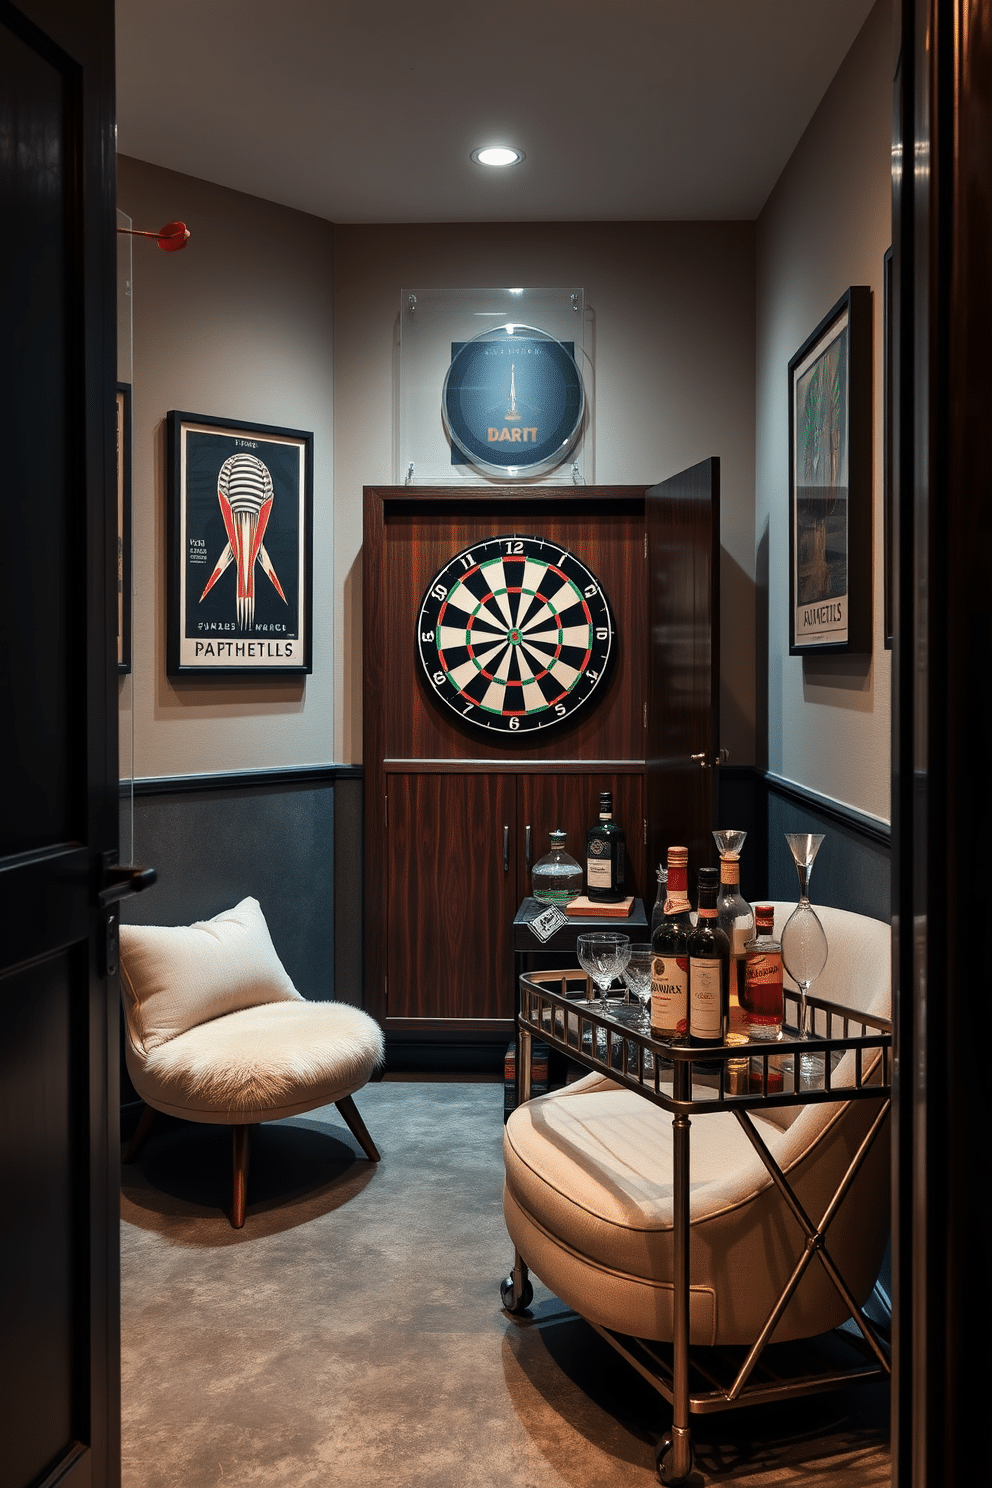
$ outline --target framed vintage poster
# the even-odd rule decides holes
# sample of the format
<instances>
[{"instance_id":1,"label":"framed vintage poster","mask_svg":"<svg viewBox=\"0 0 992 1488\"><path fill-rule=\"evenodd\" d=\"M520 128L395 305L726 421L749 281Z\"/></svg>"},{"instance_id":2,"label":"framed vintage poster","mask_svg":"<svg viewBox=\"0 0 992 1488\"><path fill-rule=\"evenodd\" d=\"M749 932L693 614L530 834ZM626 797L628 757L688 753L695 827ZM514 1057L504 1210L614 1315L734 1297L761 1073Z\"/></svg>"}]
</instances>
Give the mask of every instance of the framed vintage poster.
<instances>
[{"instance_id":1,"label":"framed vintage poster","mask_svg":"<svg viewBox=\"0 0 992 1488\"><path fill-rule=\"evenodd\" d=\"M872 640L872 396L871 289L861 286L849 288L789 362L790 516L790 654L870 652Z\"/></svg>"},{"instance_id":2,"label":"framed vintage poster","mask_svg":"<svg viewBox=\"0 0 992 1488\"><path fill-rule=\"evenodd\" d=\"M117 656L118 672L125 674L131 671L131 618L132 550L131 521L132 507L131 434L131 385L119 382L116 386L116 484L117 506L117 552L116 575L117 597Z\"/></svg>"},{"instance_id":3,"label":"framed vintage poster","mask_svg":"<svg viewBox=\"0 0 992 1488\"><path fill-rule=\"evenodd\" d=\"M894 637L894 562L893 547L895 531L893 505L894 479L894 383L893 250L891 246L884 255L883 264L884 305L883 318L884 351L883 360L884 395L883 400L883 542L884 546L883 589L884 600L883 609L884 645L887 650L892 648Z\"/></svg>"},{"instance_id":4,"label":"framed vintage poster","mask_svg":"<svg viewBox=\"0 0 992 1488\"><path fill-rule=\"evenodd\" d=\"M169 542L167 664L169 674L269 675L304 674L311 672L313 433L172 410L168 415L168 474Z\"/></svg>"}]
</instances>

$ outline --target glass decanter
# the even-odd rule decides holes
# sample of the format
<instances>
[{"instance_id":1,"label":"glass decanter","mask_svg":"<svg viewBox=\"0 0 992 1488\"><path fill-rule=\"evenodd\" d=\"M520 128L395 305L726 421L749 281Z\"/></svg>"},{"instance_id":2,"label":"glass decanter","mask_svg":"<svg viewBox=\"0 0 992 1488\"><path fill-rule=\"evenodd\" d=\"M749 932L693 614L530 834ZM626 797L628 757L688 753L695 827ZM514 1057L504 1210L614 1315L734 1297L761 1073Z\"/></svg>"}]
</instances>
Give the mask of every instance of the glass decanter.
<instances>
[{"instance_id":1,"label":"glass decanter","mask_svg":"<svg viewBox=\"0 0 992 1488\"><path fill-rule=\"evenodd\" d=\"M549 832L551 846L549 852L534 864L532 871L532 896L541 903L565 906L583 893L583 874L581 866L565 849L566 835L565 831L559 829Z\"/></svg>"},{"instance_id":2,"label":"glass decanter","mask_svg":"<svg viewBox=\"0 0 992 1488\"><path fill-rule=\"evenodd\" d=\"M783 964L800 989L799 1018L799 1038L811 1038L807 1000L810 985L824 969L828 953L827 939L822 925L810 902L808 888L813 864L825 834L787 833L786 838L796 866L799 886L799 902L784 927L781 936Z\"/></svg>"}]
</instances>

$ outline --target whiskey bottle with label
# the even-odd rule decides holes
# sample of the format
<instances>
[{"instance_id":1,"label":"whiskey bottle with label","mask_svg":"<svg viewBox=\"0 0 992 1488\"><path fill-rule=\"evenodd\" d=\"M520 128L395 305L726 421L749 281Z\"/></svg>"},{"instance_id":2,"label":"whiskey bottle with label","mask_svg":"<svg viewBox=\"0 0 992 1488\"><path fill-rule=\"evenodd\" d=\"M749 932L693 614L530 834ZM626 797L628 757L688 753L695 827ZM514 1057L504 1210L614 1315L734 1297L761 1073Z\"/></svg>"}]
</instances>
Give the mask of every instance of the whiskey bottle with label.
<instances>
[{"instance_id":1,"label":"whiskey bottle with label","mask_svg":"<svg viewBox=\"0 0 992 1488\"><path fill-rule=\"evenodd\" d=\"M769 905L756 905L755 910L755 936L747 944L745 950L745 982L743 1004L750 1039L766 1041L781 1039L784 1012L782 948L779 940L774 937L774 908Z\"/></svg>"},{"instance_id":2,"label":"whiskey bottle with label","mask_svg":"<svg viewBox=\"0 0 992 1488\"><path fill-rule=\"evenodd\" d=\"M652 964L650 1023L652 1036L670 1041L684 1041L688 1030L688 974L687 939L691 928L689 899L687 894L688 852L684 846L675 846L668 849L667 892L661 920L652 937Z\"/></svg>"},{"instance_id":3,"label":"whiskey bottle with label","mask_svg":"<svg viewBox=\"0 0 992 1488\"><path fill-rule=\"evenodd\" d=\"M706 1047L723 1045L728 1031L729 1004L730 941L719 925L716 905L719 871L715 868L700 868L698 878L697 923L688 935L689 987L689 1031L691 1044Z\"/></svg>"},{"instance_id":4,"label":"whiskey bottle with label","mask_svg":"<svg viewBox=\"0 0 992 1488\"><path fill-rule=\"evenodd\" d=\"M601 792L599 798L599 817L587 831L586 862L587 897L593 902L616 903L625 898L625 834L623 829L613 818L612 792Z\"/></svg>"}]
</instances>

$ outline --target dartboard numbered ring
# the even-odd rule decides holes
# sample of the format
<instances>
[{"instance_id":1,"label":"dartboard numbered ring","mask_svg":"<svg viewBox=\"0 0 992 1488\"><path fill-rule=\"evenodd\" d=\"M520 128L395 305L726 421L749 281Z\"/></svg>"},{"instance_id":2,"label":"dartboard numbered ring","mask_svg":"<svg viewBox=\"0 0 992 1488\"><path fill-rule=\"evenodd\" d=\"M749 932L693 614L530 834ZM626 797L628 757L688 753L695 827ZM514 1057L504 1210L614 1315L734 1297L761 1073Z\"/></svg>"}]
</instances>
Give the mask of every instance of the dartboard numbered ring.
<instances>
[{"instance_id":1,"label":"dartboard numbered ring","mask_svg":"<svg viewBox=\"0 0 992 1488\"><path fill-rule=\"evenodd\" d=\"M513 534L485 538L454 556L434 577L422 602L418 620L418 651L428 684L437 699L467 723L513 736L564 723L603 686L615 645L615 630L609 603L598 579L575 554L546 538Z\"/></svg>"}]
</instances>

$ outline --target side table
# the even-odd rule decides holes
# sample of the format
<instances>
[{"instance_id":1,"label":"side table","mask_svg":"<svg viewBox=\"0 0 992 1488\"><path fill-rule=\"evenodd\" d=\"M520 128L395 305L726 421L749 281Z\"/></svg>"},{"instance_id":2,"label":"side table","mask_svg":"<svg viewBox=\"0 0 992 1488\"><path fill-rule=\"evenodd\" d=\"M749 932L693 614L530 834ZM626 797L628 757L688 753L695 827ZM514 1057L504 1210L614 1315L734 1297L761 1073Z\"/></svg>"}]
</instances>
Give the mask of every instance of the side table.
<instances>
[{"instance_id":1,"label":"side table","mask_svg":"<svg viewBox=\"0 0 992 1488\"><path fill-rule=\"evenodd\" d=\"M569 964L578 967L576 943L579 934L600 930L628 934L632 942L647 942L649 926L643 901L636 897L628 917L606 916L573 917L544 943L530 931L530 924L548 907L531 896L523 898L512 923L512 939L515 989L519 988L521 975L536 971L548 970ZM561 1050L552 1047L547 1054L547 1075L541 1081L541 1088L549 1088L564 1083L569 1060ZM505 1071L504 1121L516 1104L516 1043L506 1052ZM544 1061L543 1047L537 1055Z\"/></svg>"}]
</instances>

